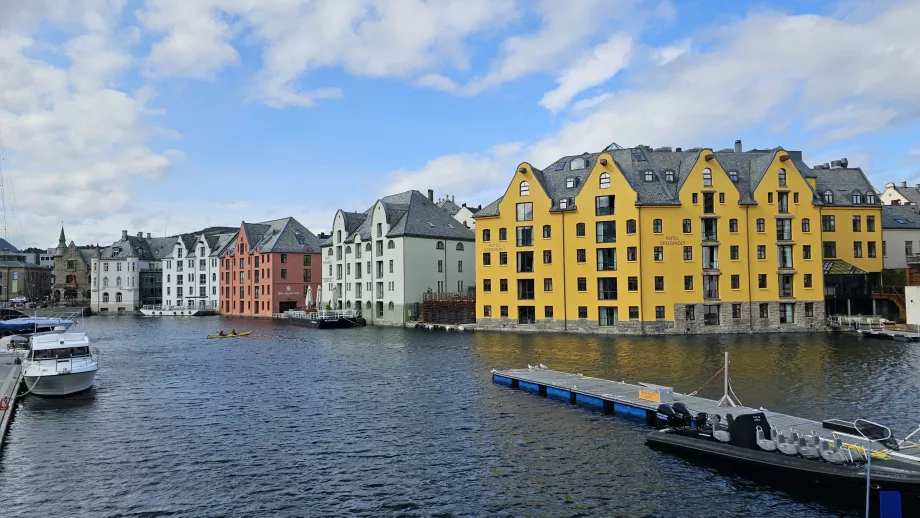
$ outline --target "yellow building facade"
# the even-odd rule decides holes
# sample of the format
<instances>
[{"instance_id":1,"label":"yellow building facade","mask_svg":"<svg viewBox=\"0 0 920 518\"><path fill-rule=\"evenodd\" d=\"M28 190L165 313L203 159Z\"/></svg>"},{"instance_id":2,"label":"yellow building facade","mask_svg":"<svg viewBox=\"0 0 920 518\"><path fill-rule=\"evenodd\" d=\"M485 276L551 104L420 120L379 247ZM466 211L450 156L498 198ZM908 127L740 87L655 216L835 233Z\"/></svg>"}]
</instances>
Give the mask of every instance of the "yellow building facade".
<instances>
[{"instance_id":1,"label":"yellow building facade","mask_svg":"<svg viewBox=\"0 0 920 518\"><path fill-rule=\"evenodd\" d=\"M614 147L602 152L562 158L542 171L522 162L503 196L477 213L477 323L481 328L624 333L703 333L824 329L825 322L824 273L831 264L837 272L844 265L863 272L881 272L881 207L862 171L838 165L828 169L806 167L799 153L782 150L682 150Z\"/></svg>"}]
</instances>

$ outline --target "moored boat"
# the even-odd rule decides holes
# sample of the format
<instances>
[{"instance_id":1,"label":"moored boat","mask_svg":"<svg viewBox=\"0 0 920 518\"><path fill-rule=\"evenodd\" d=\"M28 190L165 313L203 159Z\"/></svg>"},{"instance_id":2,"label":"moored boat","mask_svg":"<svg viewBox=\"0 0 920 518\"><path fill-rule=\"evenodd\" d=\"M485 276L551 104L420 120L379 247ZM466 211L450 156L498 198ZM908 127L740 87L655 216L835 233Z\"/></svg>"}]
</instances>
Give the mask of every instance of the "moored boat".
<instances>
[{"instance_id":1,"label":"moored boat","mask_svg":"<svg viewBox=\"0 0 920 518\"><path fill-rule=\"evenodd\" d=\"M146 305L141 307L140 312L146 316L197 316L202 310L196 307L176 306Z\"/></svg>"},{"instance_id":2,"label":"moored boat","mask_svg":"<svg viewBox=\"0 0 920 518\"><path fill-rule=\"evenodd\" d=\"M22 375L27 392L41 396L65 396L83 391L92 387L98 367L98 351L90 350L89 339L84 332L40 333L28 337L28 349L26 357L22 361Z\"/></svg>"}]
</instances>

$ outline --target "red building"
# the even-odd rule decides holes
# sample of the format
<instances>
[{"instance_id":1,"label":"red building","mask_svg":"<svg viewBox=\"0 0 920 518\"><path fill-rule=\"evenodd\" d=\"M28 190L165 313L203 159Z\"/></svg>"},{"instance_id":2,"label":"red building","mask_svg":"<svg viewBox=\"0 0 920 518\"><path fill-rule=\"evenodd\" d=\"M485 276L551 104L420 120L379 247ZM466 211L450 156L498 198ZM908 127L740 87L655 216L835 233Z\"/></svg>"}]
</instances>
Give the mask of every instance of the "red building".
<instances>
[{"instance_id":1,"label":"red building","mask_svg":"<svg viewBox=\"0 0 920 518\"><path fill-rule=\"evenodd\" d=\"M314 298L322 279L319 240L315 235L292 217L258 223L242 223L235 237L231 239L220 253L221 302L220 309L222 314L269 317L274 313L305 306L305 296L310 287Z\"/></svg>"}]
</instances>

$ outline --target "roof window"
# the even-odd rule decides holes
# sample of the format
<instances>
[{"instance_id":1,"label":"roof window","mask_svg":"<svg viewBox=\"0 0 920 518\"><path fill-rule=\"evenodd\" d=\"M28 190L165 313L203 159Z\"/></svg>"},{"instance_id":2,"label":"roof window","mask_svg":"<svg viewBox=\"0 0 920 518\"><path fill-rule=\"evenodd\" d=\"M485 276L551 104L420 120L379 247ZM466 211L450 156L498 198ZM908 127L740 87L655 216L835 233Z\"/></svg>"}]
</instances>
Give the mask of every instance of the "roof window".
<instances>
[{"instance_id":1,"label":"roof window","mask_svg":"<svg viewBox=\"0 0 920 518\"><path fill-rule=\"evenodd\" d=\"M828 204L832 204L834 203L833 198L833 192L830 190L826 190L824 193L823 197L824 203Z\"/></svg>"},{"instance_id":2,"label":"roof window","mask_svg":"<svg viewBox=\"0 0 920 518\"><path fill-rule=\"evenodd\" d=\"M572 170L576 170L585 169L586 165L586 161L582 158L576 158L571 161L570 165L570 169Z\"/></svg>"},{"instance_id":3,"label":"roof window","mask_svg":"<svg viewBox=\"0 0 920 518\"><path fill-rule=\"evenodd\" d=\"M573 177L568 177L570 178L566 178L566 188L574 188L576 184L576 179Z\"/></svg>"},{"instance_id":4,"label":"roof window","mask_svg":"<svg viewBox=\"0 0 920 518\"><path fill-rule=\"evenodd\" d=\"M557 163L555 167L555 171L558 171L564 169L566 162L564 161Z\"/></svg>"},{"instance_id":5,"label":"roof window","mask_svg":"<svg viewBox=\"0 0 920 518\"><path fill-rule=\"evenodd\" d=\"M733 182L737 182L738 180L738 173L735 171L730 171L729 174L730 180Z\"/></svg>"},{"instance_id":6,"label":"roof window","mask_svg":"<svg viewBox=\"0 0 920 518\"><path fill-rule=\"evenodd\" d=\"M854 191L852 194L852 203L855 204L861 204L862 202L862 195L859 191Z\"/></svg>"},{"instance_id":7,"label":"roof window","mask_svg":"<svg viewBox=\"0 0 920 518\"><path fill-rule=\"evenodd\" d=\"M645 181L648 182L652 182L654 179L654 175L652 171L647 171L644 173Z\"/></svg>"},{"instance_id":8,"label":"roof window","mask_svg":"<svg viewBox=\"0 0 920 518\"><path fill-rule=\"evenodd\" d=\"M644 154L641 149L635 149L633 152L633 156L635 160L640 161L646 161L646 158Z\"/></svg>"},{"instance_id":9,"label":"roof window","mask_svg":"<svg viewBox=\"0 0 920 518\"><path fill-rule=\"evenodd\" d=\"M667 184L668 183L674 183L675 181L675 175L673 171L666 171L665 175Z\"/></svg>"}]
</instances>

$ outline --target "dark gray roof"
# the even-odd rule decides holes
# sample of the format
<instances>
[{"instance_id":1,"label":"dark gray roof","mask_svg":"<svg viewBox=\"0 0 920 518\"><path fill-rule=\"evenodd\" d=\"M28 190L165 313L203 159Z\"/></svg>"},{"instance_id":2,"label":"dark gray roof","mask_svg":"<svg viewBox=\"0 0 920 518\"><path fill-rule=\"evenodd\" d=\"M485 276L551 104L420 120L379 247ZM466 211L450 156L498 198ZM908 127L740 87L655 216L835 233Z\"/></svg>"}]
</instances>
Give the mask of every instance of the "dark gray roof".
<instances>
[{"instance_id":1,"label":"dark gray roof","mask_svg":"<svg viewBox=\"0 0 920 518\"><path fill-rule=\"evenodd\" d=\"M438 206L450 214L448 215L454 216L460 211L461 207L457 205L452 201L448 199L444 199L436 203Z\"/></svg>"},{"instance_id":2,"label":"dark gray roof","mask_svg":"<svg viewBox=\"0 0 920 518\"><path fill-rule=\"evenodd\" d=\"M901 205L897 206L885 205L882 208L882 228L891 230L900 229L920 229L920 207L913 205Z\"/></svg>"},{"instance_id":3,"label":"dark gray roof","mask_svg":"<svg viewBox=\"0 0 920 518\"><path fill-rule=\"evenodd\" d=\"M275 252L288 253L319 253L319 240L314 234L292 217L288 217L259 223L242 223L249 242L254 245L250 253L257 251L261 253L271 253Z\"/></svg>"},{"instance_id":4,"label":"dark gray roof","mask_svg":"<svg viewBox=\"0 0 920 518\"><path fill-rule=\"evenodd\" d=\"M223 233L219 234L205 234L211 250L210 256L215 257L219 256L225 247L235 241L237 233Z\"/></svg>"},{"instance_id":5,"label":"dark gray roof","mask_svg":"<svg viewBox=\"0 0 920 518\"><path fill-rule=\"evenodd\" d=\"M497 216L499 212L498 208L503 198L503 196L497 199L476 212L474 218L483 217L493 216Z\"/></svg>"},{"instance_id":6,"label":"dark gray roof","mask_svg":"<svg viewBox=\"0 0 920 518\"><path fill-rule=\"evenodd\" d=\"M134 236L128 236L127 240L120 240L115 242L110 246L101 251L100 256L102 260L124 259L131 257L149 261L152 260L161 260L170 254L173 250L177 237L153 238L148 239Z\"/></svg>"},{"instance_id":7,"label":"dark gray roof","mask_svg":"<svg viewBox=\"0 0 920 518\"><path fill-rule=\"evenodd\" d=\"M920 190L914 187L910 187L894 186L895 191L912 203L916 205L920 205Z\"/></svg>"},{"instance_id":8,"label":"dark gray roof","mask_svg":"<svg viewBox=\"0 0 920 518\"><path fill-rule=\"evenodd\" d=\"M93 252L97 249L93 248L78 248L79 253L87 264L90 264L91 260L93 256Z\"/></svg>"},{"instance_id":9,"label":"dark gray roof","mask_svg":"<svg viewBox=\"0 0 920 518\"><path fill-rule=\"evenodd\" d=\"M831 169L814 169L813 171L816 176L816 190L819 197L816 203L827 205L823 200L823 194L829 189L833 194L833 206L853 206L852 198L853 192L859 192L862 197L862 205L866 205L866 197L867 193L877 194L875 190L860 168L833 168ZM876 195L874 206L882 205Z\"/></svg>"},{"instance_id":10,"label":"dark gray roof","mask_svg":"<svg viewBox=\"0 0 920 518\"><path fill-rule=\"evenodd\" d=\"M444 209L430 200L419 191L412 190L380 198L363 213L346 213L346 229L349 224L361 223L346 237L346 242L354 242L355 236L360 236L362 241L372 239L372 213L378 201L383 205L387 222L390 227L386 237L413 236L474 241L474 233L456 220ZM323 247L331 244L331 239L323 242Z\"/></svg>"},{"instance_id":11,"label":"dark gray roof","mask_svg":"<svg viewBox=\"0 0 920 518\"><path fill-rule=\"evenodd\" d=\"M15 252L19 252L19 250L5 239L0 238L0 252L4 251Z\"/></svg>"}]
</instances>

